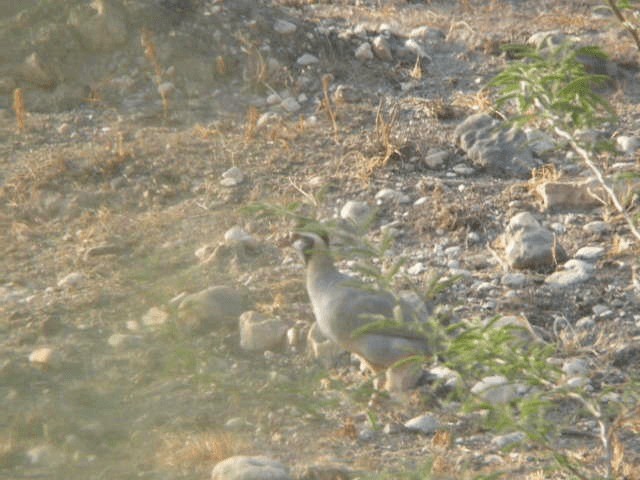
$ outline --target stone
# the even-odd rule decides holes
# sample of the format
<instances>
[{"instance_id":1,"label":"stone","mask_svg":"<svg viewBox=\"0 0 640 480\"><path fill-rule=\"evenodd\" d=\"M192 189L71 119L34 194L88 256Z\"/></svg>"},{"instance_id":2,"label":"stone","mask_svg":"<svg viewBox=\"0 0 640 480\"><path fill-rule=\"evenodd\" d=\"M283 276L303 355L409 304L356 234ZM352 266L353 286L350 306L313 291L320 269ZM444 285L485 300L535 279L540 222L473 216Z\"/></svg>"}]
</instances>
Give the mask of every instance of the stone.
<instances>
[{"instance_id":1,"label":"stone","mask_svg":"<svg viewBox=\"0 0 640 480\"><path fill-rule=\"evenodd\" d=\"M286 323L279 319L275 318L269 318L255 311L246 311L240 315L239 319L240 339L240 345L243 350L254 351L263 351L276 349L283 345L288 327Z\"/></svg>"},{"instance_id":2,"label":"stone","mask_svg":"<svg viewBox=\"0 0 640 480\"><path fill-rule=\"evenodd\" d=\"M518 386L509 382L504 376L498 375L485 377L475 384L471 389L472 393L477 395L484 400L494 405L507 403L519 397Z\"/></svg>"},{"instance_id":3,"label":"stone","mask_svg":"<svg viewBox=\"0 0 640 480\"><path fill-rule=\"evenodd\" d=\"M115 333L108 338L107 343L111 346L115 348L123 348L137 346L141 344L142 338L141 336L128 334Z\"/></svg>"},{"instance_id":4,"label":"stone","mask_svg":"<svg viewBox=\"0 0 640 480\"><path fill-rule=\"evenodd\" d=\"M438 419L433 414L427 413L413 418L404 423L404 427L410 431L426 434L431 434L436 432L440 425Z\"/></svg>"},{"instance_id":5,"label":"stone","mask_svg":"<svg viewBox=\"0 0 640 480\"><path fill-rule=\"evenodd\" d=\"M575 181L565 182L551 181L542 183L536 187L537 194L541 197L544 211L583 211L592 209L603 205L595 196L602 198L604 193L596 180L590 179L584 179Z\"/></svg>"},{"instance_id":6,"label":"stone","mask_svg":"<svg viewBox=\"0 0 640 480\"><path fill-rule=\"evenodd\" d=\"M54 352L52 348L47 347L43 347L35 350L30 353L28 358L30 363L45 366L49 366L52 361L54 356Z\"/></svg>"},{"instance_id":7,"label":"stone","mask_svg":"<svg viewBox=\"0 0 640 480\"><path fill-rule=\"evenodd\" d=\"M566 253L552 232L542 227L536 219L528 212L521 212L511 218L505 232L505 253L509 264L512 268L540 270L551 268L567 259Z\"/></svg>"},{"instance_id":8,"label":"stone","mask_svg":"<svg viewBox=\"0 0 640 480\"><path fill-rule=\"evenodd\" d=\"M86 261L94 257L109 255L117 255L123 253L125 249L122 246L114 244L104 244L102 245L96 246L88 248L85 252L83 257Z\"/></svg>"},{"instance_id":9,"label":"stone","mask_svg":"<svg viewBox=\"0 0 640 480\"><path fill-rule=\"evenodd\" d=\"M583 230L588 233L596 235L602 235L607 233L611 231L611 226L608 222L600 221L593 221L588 223L583 226Z\"/></svg>"},{"instance_id":10,"label":"stone","mask_svg":"<svg viewBox=\"0 0 640 480\"><path fill-rule=\"evenodd\" d=\"M317 323L313 323L307 335L307 348L313 358L317 360L326 368L335 367L339 360L346 352L341 347L324 336L318 327Z\"/></svg>"},{"instance_id":11,"label":"stone","mask_svg":"<svg viewBox=\"0 0 640 480\"><path fill-rule=\"evenodd\" d=\"M423 162L428 168L433 169L438 169L442 168L448 159L450 155L448 151L438 151L431 153L424 158Z\"/></svg>"},{"instance_id":12,"label":"stone","mask_svg":"<svg viewBox=\"0 0 640 480\"><path fill-rule=\"evenodd\" d=\"M640 147L640 137L636 136L631 136L621 135L616 138L616 143L618 150L628 155L634 154Z\"/></svg>"},{"instance_id":13,"label":"stone","mask_svg":"<svg viewBox=\"0 0 640 480\"><path fill-rule=\"evenodd\" d=\"M216 464L211 473L211 480L293 480L287 467L281 463L265 456L252 456L236 455L228 458Z\"/></svg>"},{"instance_id":14,"label":"stone","mask_svg":"<svg viewBox=\"0 0 640 480\"><path fill-rule=\"evenodd\" d=\"M413 265L407 269L407 273L410 275L418 275L426 271L427 267L422 262L418 262Z\"/></svg>"},{"instance_id":15,"label":"stone","mask_svg":"<svg viewBox=\"0 0 640 480\"><path fill-rule=\"evenodd\" d=\"M307 53L305 53L297 59L297 64L303 66L307 66L319 63L319 59L315 56L311 54Z\"/></svg>"},{"instance_id":16,"label":"stone","mask_svg":"<svg viewBox=\"0 0 640 480\"><path fill-rule=\"evenodd\" d=\"M446 36L442 30L428 26L421 26L411 30L409 33L409 38L428 41L436 41L443 40Z\"/></svg>"},{"instance_id":17,"label":"stone","mask_svg":"<svg viewBox=\"0 0 640 480\"><path fill-rule=\"evenodd\" d=\"M393 58L389 44L388 40L383 36L378 36L373 39L372 43L372 47L374 55L380 60L389 62L393 60Z\"/></svg>"},{"instance_id":18,"label":"stone","mask_svg":"<svg viewBox=\"0 0 640 480\"><path fill-rule=\"evenodd\" d=\"M385 371L385 389L391 392L404 392L413 388L415 388L422 376L422 368L420 363L416 361L409 361L399 364L401 365L393 365Z\"/></svg>"},{"instance_id":19,"label":"stone","mask_svg":"<svg viewBox=\"0 0 640 480\"><path fill-rule=\"evenodd\" d=\"M175 89L175 85L171 82L163 82L158 85L157 90L160 96L164 99L168 98L173 92Z\"/></svg>"},{"instance_id":20,"label":"stone","mask_svg":"<svg viewBox=\"0 0 640 480\"><path fill-rule=\"evenodd\" d=\"M516 272L514 273L508 273L504 274L501 278L501 284L506 286L510 288L521 288L528 283L526 275L520 272Z\"/></svg>"},{"instance_id":21,"label":"stone","mask_svg":"<svg viewBox=\"0 0 640 480\"><path fill-rule=\"evenodd\" d=\"M180 302L178 309L178 324L192 332L206 332L211 331L222 325L229 326L235 323L241 314L250 307L250 302L245 292L229 286L217 285L186 296Z\"/></svg>"},{"instance_id":22,"label":"stone","mask_svg":"<svg viewBox=\"0 0 640 480\"><path fill-rule=\"evenodd\" d=\"M165 324L169 318L169 314L163 310L157 307L152 307L143 315L141 320L143 325L148 326L157 326Z\"/></svg>"},{"instance_id":23,"label":"stone","mask_svg":"<svg viewBox=\"0 0 640 480\"><path fill-rule=\"evenodd\" d=\"M527 143L535 155L540 156L552 152L556 147L554 140L550 135L540 130L528 128L524 130L527 139Z\"/></svg>"},{"instance_id":24,"label":"stone","mask_svg":"<svg viewBox=\"0 0 640 480\"><path fill-rule=\"evenodd\" d=\"M589 246L580 248L574 255L574 258L578 259L592 262L596 261L604 256L605 252L605 248L598 246Z\"/></svg>"},{"instance_id":25,"label":"stone","mask_svg":"<svg viewBox=\"0 0 640 480\"><path fill-rule=\"evenodd\" d=\"M435 382L440 383L446 388L452 390L461 384L461 377L459 373L445 366L438 365L430 368L427 373Z\"/></svg>"},{"instance_id":26,"label":"stone","mask_svg":"<svg viewBox=\"0 0 640 480\"><path fill-rule=\"evenodd\" d=\"M585 376L588 372L589 368L588 364L586 360L581 358L571 358L565 360L562 366L562 370L567 377L581 376Z\"/></svg>"},{"instance_id":27,"label":"stone","mask_svg":"<svg viewBox=\"0 0 640 480\"><path fill-rule=\"evenodd\" d=\"M389 188L384 188L379 191L375 194L375 199L380 203L396 202L401 204L410 202L409 196L403 193L393 189Z\"/></svg>"},{"instance_id":28,"label":"stone","mask_svg":"<svg viewBox=\"0 0 640 480\"><path fill-rule=\"evenodd\" d=\"M357 226L363 227L372 220L373 214L371 207L365 201L359 201L351 200L346 202L340 211L340 218L353 222Z\"/></svg>"},{"instance_id":29,"label":"stone","mask_svg":"<svg viewBox=\"0 0 640 480\"><path fill-rule=\"evenodd\" d=\"M220 184L224 186L230 186L228 187L236 186L242 183L244 179L244 173L237 167L233 167L223 172L222 177Z\"/></svg>"},{"instance_id":30,"label":"stone","mask_svg":"<svg viewBox=\"0 0 640 480\"><path fill-rule=\"evenodd\" d=\"M236 246L241 245L245 247L252 248L256 248L257 244L256 240L247 232L241 227L236 225L227 230L224 235L224 240L226 245L231 246Z\"/></svg>"},{"instance_id":31,"label":"stone","mask_svg":"<svg viewBox=\"0 0 640 480\"><path fill-rule=\"evenodd\" d=\"M491 443L492 446L498 449L502 449L521 442L525 440L526 436L523 432L518 431L503 435L496 436L492 438Z\"/></svg>"},{"instance_id":32,"label":"stone","mask_svg":"<svg viewBox=\"0 0 640 480\"><path fill-rule=\"evenodd\" d=\"M593 265L582 260L572 259L564 263L562 270L553 273L545 278L545 283L551 287L560 289L569 287L589 280L593 275Z\"/></svg>"},{"instance_id":33,"label":"stone","mask_svg":"<svg viewBox=\"0 0 640 480\"><path fill-rule=\"evenodd\" d=\"M556 47L565 41L566 35L562 31L558 30L552 30L550 31L543 31L537 32L532 35L527 39L527 43L534 46L539 49L543 47L548 46Z\"/></svg>"},{"instance_id":34,"label":"stone","mask_svg":"<svg viewBox=\"0 0 640 480\"><path fill-rule=\"evenodd\" d=\"M85 281L85 277L82 273L78 272L73 272L68 274L58 281L57 286L63 288L77 288L82 285Z\"/></svg>"},{"instance_id":35,"label":"stone","mask_svg":"<svg viewBox=\"0 0 640 480\"><path fill-rule=\"evenodd\" d=\"M293 33L297 30L297 26L294 23L284 20L279 19L275 21L273 28L275 32L284 35L289 35Z\"/></svg>"},{"instance_id":36,"label":"stone","mask_svg":"<svg viewBox=\"0 0 640 480\"><path fill-rule=\"evenodd\" d=\"M359 60L364 61L372 60L374 57L370 42L364 42L357 47L354 53L355 57Z\"/></svg>"},{"instance_id":37,"label":"stone","mask_svg":"<svg viewBox=\"0 0 640 480\"><path fill-rule=\"evenodd\" d=\"M288 97L283 100L280 104L281 107L286 111L290 113L294 113L300 110L301 106L296 99L292 97Z\"/></svg>"},{"instance_id":38,"label":"stone","mask_svg":"<svg viewBox=\"0 0 640 480\"><path fill-rule=\"evenodd\" d=\"M523 131L515 127L508 128L487 114L479 113L470 116L456 127L454 134L457 143L465 152L475 167L485 170L492 175L508 177L529 178L532 169L540 165L540 161L534 158L531 150L527 144L527 138Z\"/></svg>"}]
</instances>

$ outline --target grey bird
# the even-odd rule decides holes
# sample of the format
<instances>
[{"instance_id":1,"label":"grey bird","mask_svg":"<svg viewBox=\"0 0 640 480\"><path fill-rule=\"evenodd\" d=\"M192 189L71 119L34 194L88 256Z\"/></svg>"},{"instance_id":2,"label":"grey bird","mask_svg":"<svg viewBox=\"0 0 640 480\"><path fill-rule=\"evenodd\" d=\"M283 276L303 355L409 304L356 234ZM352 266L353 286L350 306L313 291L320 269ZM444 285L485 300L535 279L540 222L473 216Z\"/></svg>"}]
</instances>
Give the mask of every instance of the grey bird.
<instances>
[{"instance_id":1,"label":"grey bird","mask_svg":"<svg viewBox=\"0 0 640 480\"><path fill-rule=\"evenodd\" d=\"M389 292L373 290L358 279L343 274L337 270L330 252L328 238L315 233L305 232L295 232L293 245L300 254L306 265L306 285L315 318L322 333L346 350L356 354L376 373L405 358L416 355L426 355L430 353L427 338L419 333L405 328L401 325L384 326L368 329L364 327L380 319L393 320L398 318L398 308L402 313L402 319L409 319L413 314L411 307L405 302L399 301Z\"/></svg>"}]
</instances>

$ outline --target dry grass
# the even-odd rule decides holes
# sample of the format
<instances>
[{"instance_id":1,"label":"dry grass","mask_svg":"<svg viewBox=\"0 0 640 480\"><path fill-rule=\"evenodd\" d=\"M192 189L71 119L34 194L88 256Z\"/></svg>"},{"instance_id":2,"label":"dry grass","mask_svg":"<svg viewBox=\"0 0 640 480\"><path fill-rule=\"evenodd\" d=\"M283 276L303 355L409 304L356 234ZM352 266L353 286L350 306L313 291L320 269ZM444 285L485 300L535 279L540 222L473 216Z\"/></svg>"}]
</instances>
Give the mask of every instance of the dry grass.
<instances>
[{"instance_id":1,"label":"dry grass","mask_svg":"<svg viewBox=\"0 0 640 480\"><path fill-rule=\"evenodd\" d=\"M21 88L16 88L13 93L13 109L15 113L16 117L17 129L20 133L24 132L26 128L26 110L24 102L23 93Z\"/></svg>"},{"instance_id":2,"label":"dry grass","mask_svg":"<svg viewBox=\"0 0 640 480\"><path fill-rule=\"evenodd\" d=\"M168 114L169 102L168 95L169 97L170 90L166 89L162 84L163 70L157 58L157 51L153 37L153 35L151 31L145 28L142 28L140 37L145 56L154 69L155 77L155 82L162 101L164 117L166 118Z\"/></svg>"},{"instance_id":3,"label":"dry grass","mask_svg":"<svg viewBox=\"0 0 640 480\"><path fill-rule=\"evenodd\" d=\"M337 144L338 128L336 118L336 111L335 106L332 106L329 95L329 87L333 79L333 75L328 74L323 75L321 80L322 84L323 95L323 99L321 107L325 110L332 125L334 136L334 140Z\"/></svg>"},{"instance_id":4,"label":"dry grass","mask_svg":"<svg viewBox=\"0 0 640 480\"><path fill-rule=\"evenodd\" d=\"M257 127L257 122L259 118L259 113L256 107L250 106L247 112L246 117L244 132L244 138L246 142L250 141L255 138L255 134Z\"/></svg>"},{"instance_id":5,"label":"dry grass","mask_svg":"<svg viewBox=\"0 0 640 480\"><path fill-rule=\"evenodd\" d=\"M161 439L161 443L156 454L156 461L163 466L182 470L189 469L209 468L216 463L242 452L246 447L242 441L230 433L218 433L204 432L202 433L173 433L164 435Z\"/></svg>"}]
</instances>

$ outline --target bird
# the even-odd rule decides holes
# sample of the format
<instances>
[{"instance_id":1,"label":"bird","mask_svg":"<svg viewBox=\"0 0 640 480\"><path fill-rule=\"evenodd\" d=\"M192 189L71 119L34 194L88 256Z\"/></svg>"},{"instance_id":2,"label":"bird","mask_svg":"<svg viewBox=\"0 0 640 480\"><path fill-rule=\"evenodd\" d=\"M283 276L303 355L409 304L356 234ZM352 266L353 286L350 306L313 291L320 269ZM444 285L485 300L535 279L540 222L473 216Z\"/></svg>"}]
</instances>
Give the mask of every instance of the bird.
<instances>
[{"instance_id":1,"label":"bird","mask_svg":"<svg viewBox=\"0 0 640 480\"><path fill-rule=\"evenodd\" d=\"M357 355L373 373L378 373L406 358L418 355L427 355L431 353L426 336L419 332L410 330L397 322L390 325L391 321L401 318L406 320L415 315L410 305L398 299L389 291L375 290L360 280L342 273L336 268L330 251L328 236L324 233L296 231L293 236L293 245L306 265L306 287L314 315L321 332L328 338L346 350ZM379 322L382 318L387 321Z\"/></svg>"}]
</instances>

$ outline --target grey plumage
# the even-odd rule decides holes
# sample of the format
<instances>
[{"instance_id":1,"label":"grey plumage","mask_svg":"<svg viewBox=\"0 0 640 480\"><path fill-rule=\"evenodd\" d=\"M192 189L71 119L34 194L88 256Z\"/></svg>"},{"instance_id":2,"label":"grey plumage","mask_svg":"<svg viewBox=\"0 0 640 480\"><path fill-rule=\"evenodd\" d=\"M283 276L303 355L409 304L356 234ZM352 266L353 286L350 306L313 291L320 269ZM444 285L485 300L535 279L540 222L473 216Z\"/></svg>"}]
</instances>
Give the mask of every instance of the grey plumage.
<instances>
[{"instance_id":1,"label":"grey plumage","mask_svg":"<svg viewBox=\"0 0 640 480\"><path fill-rule=\"evenodd\" d=\"M394 320L397 316L399 308L403 319L408 320L413 314L411 307L403 302L398 302L390 292L372 290L355 278L340 273L335 266L329 250L328 240L315 233L304 232L296 234L298 238L294 244L304 260L306 267L306 284L314 315L322 333L345 349L356 354L365 360L373 370L383 369L408 356L428 354L429 350L426 338L417 332L411 331L401 326L382 327L358 332L371 323L381 319Z\"/></svg>"}]
</instances>

